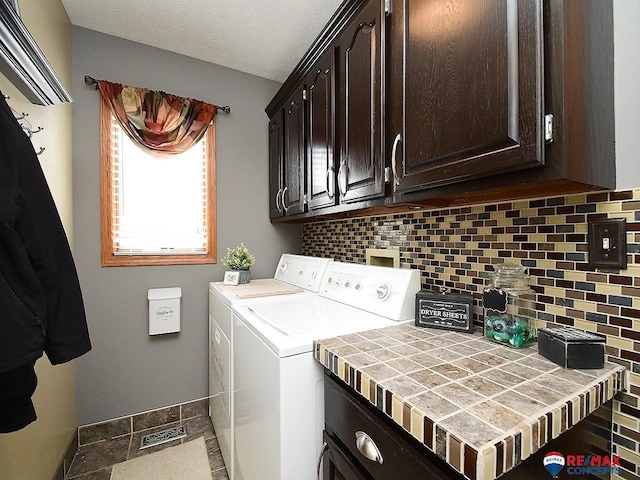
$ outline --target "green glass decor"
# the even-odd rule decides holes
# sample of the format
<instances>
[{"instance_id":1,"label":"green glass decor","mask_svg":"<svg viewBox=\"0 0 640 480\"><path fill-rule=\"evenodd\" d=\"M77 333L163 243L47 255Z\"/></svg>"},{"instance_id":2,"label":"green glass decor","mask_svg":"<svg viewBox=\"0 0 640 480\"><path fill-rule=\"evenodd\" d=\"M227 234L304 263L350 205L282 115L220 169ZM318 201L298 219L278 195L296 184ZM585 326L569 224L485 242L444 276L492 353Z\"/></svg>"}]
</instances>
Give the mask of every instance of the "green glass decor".
<instances>
[{"instance_id":1,"label":"green glass decor","mask_svg":"<svg viewBox=\"0 0 640 480\"><path fill-rule=\"evenodd\" d=\"M529 287L528 281L529 277L525 274L525 267L516 264L502 263L494 265L494 271L491 277L491 285L483 289L484 329L484 336L493 341L515 348L522 348L531 345L535 340L535 333L529 322L535 318L534 303L534 292Z\"/></svg>"}]
</instances>

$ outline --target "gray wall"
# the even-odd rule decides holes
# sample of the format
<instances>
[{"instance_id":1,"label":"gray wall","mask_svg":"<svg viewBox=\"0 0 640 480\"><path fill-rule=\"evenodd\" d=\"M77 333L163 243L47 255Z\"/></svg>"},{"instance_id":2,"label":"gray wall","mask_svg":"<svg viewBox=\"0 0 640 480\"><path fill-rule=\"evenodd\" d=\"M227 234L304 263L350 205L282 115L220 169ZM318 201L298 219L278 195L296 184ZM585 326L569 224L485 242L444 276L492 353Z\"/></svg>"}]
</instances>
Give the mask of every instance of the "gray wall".
<instances>
[{"instance_id":1,"label":"gray wall","mask_svg":"<svg viewBox=\"0 0 640 480\"><path fill-rule=\"evenodd\" d=\"M271 226L268 220L267 151L267 120L263 110L280 85L273 82L210 64L80 28L74 26L72 42L73 82L73 155L74 253L83 289L94 350L77 361L78 389L78 420L81 425L207 396L207 282L221 279L224 265L100 268L99 201L99 163L98 92L82 83L84 75L156 89L232 107L232 115L217 115L218 253L243 241L255 252L258 262L252 270L254 277L271 276L281 251L300 252L300 231L298 226ZM614 0L616 56L616 146L618 189L637 188L640 182L637 151L640 110L635 107L637 85L640 81L640 54L635 46L640 40L636 26L640 13L640 3L636 0ZM182 333L155 339L147 335L147 289L165 286L181 286L183 290Z\"/></svg>"},{"instance_id":2,"label":"gray wall","mask_svg":"<svg viewBox=\"0 0 640 480\"><path fill-rule=\"evenodd\" d=\"M100 267L99 178L99 93L83 83L84 75L135 86L141 86L232 107L230 116L219 112L216 119L217 199L217 237L219 258L231 246L244 242L258 258L252 272L254 278L272 276L281 252L300 252L300 226L271 226L268 217L268 120L263 110L279 87L277 83L222 67L74 26L72 43L73 155L74 253L85 299L93 350L78 360L78 423L82 425L205 397L208 390L207 357L207 292L208 282L221 280L225 268L222 264L202 266ZM148 337L147 289L172 286L182 287L182 328L179 334Z\"/></svg>"}]
</instances>

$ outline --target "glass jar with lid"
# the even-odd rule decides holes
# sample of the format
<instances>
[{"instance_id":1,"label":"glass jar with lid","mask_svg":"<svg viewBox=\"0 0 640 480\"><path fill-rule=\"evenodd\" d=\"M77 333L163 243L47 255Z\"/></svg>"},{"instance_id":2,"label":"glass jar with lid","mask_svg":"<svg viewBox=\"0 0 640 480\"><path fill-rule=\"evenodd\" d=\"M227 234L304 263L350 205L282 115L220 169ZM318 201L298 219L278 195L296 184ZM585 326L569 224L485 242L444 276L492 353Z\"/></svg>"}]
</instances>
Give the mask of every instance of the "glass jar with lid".
<instances>
[{"instance_id":1,"label":"glass jar with lid","mask_svg":"<svg viewBox=\"0 0 640 480\"><path fill-rule=\"evenodd\" d=\"M483 290L484 329L484 336L493 341L515 348L521 348L531 345L535 340L535 332L531 325L535 317L534 302L535 298L534 291L529 288L529 277L525 273L525 269L522 265L507 263L494 264L494 271L491 275L490 285Z\"/></svg>"}]
</instances>

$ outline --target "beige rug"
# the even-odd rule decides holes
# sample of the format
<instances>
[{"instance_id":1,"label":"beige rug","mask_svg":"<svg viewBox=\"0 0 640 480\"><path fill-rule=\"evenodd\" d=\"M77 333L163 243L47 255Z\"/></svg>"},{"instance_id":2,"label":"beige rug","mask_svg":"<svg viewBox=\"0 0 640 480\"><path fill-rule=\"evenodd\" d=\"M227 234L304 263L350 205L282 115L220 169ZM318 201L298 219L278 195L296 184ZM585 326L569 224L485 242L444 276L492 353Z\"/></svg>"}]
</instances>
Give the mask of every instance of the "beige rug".
<instances>
[{"instance_id":1,"label":"beige rug","mask_svg":"<svg viewBox=\"0 0 640 480\"><path fill-rule=\"evenodd\" d=\"M111 480L212 480L211 471L204 439L201 437L192 441L133 459L114 465L111 476Z\"/></svg>"}]
</instances>

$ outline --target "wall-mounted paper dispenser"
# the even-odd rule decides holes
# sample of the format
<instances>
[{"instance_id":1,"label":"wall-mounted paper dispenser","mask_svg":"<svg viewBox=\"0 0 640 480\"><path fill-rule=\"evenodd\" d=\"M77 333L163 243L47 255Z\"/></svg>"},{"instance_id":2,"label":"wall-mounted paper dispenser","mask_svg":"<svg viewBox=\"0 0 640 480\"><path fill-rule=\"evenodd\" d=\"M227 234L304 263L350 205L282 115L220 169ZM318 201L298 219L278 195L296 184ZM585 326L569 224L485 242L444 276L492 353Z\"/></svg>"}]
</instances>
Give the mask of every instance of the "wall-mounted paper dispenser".
<instances>
[{"instance_id":1,"label":"wall-mounted paper dispenser","mask_svg":"<svg viewBox=\"0 0 640 480\"><path fill-rule=\"evenodd\" d=\"M170 333L175 333L180 331L180 311L181 291L181 287L173 287L169 288L148 289L149 313L149 335L154 335Z\"/></svg>"}]
</instances>

